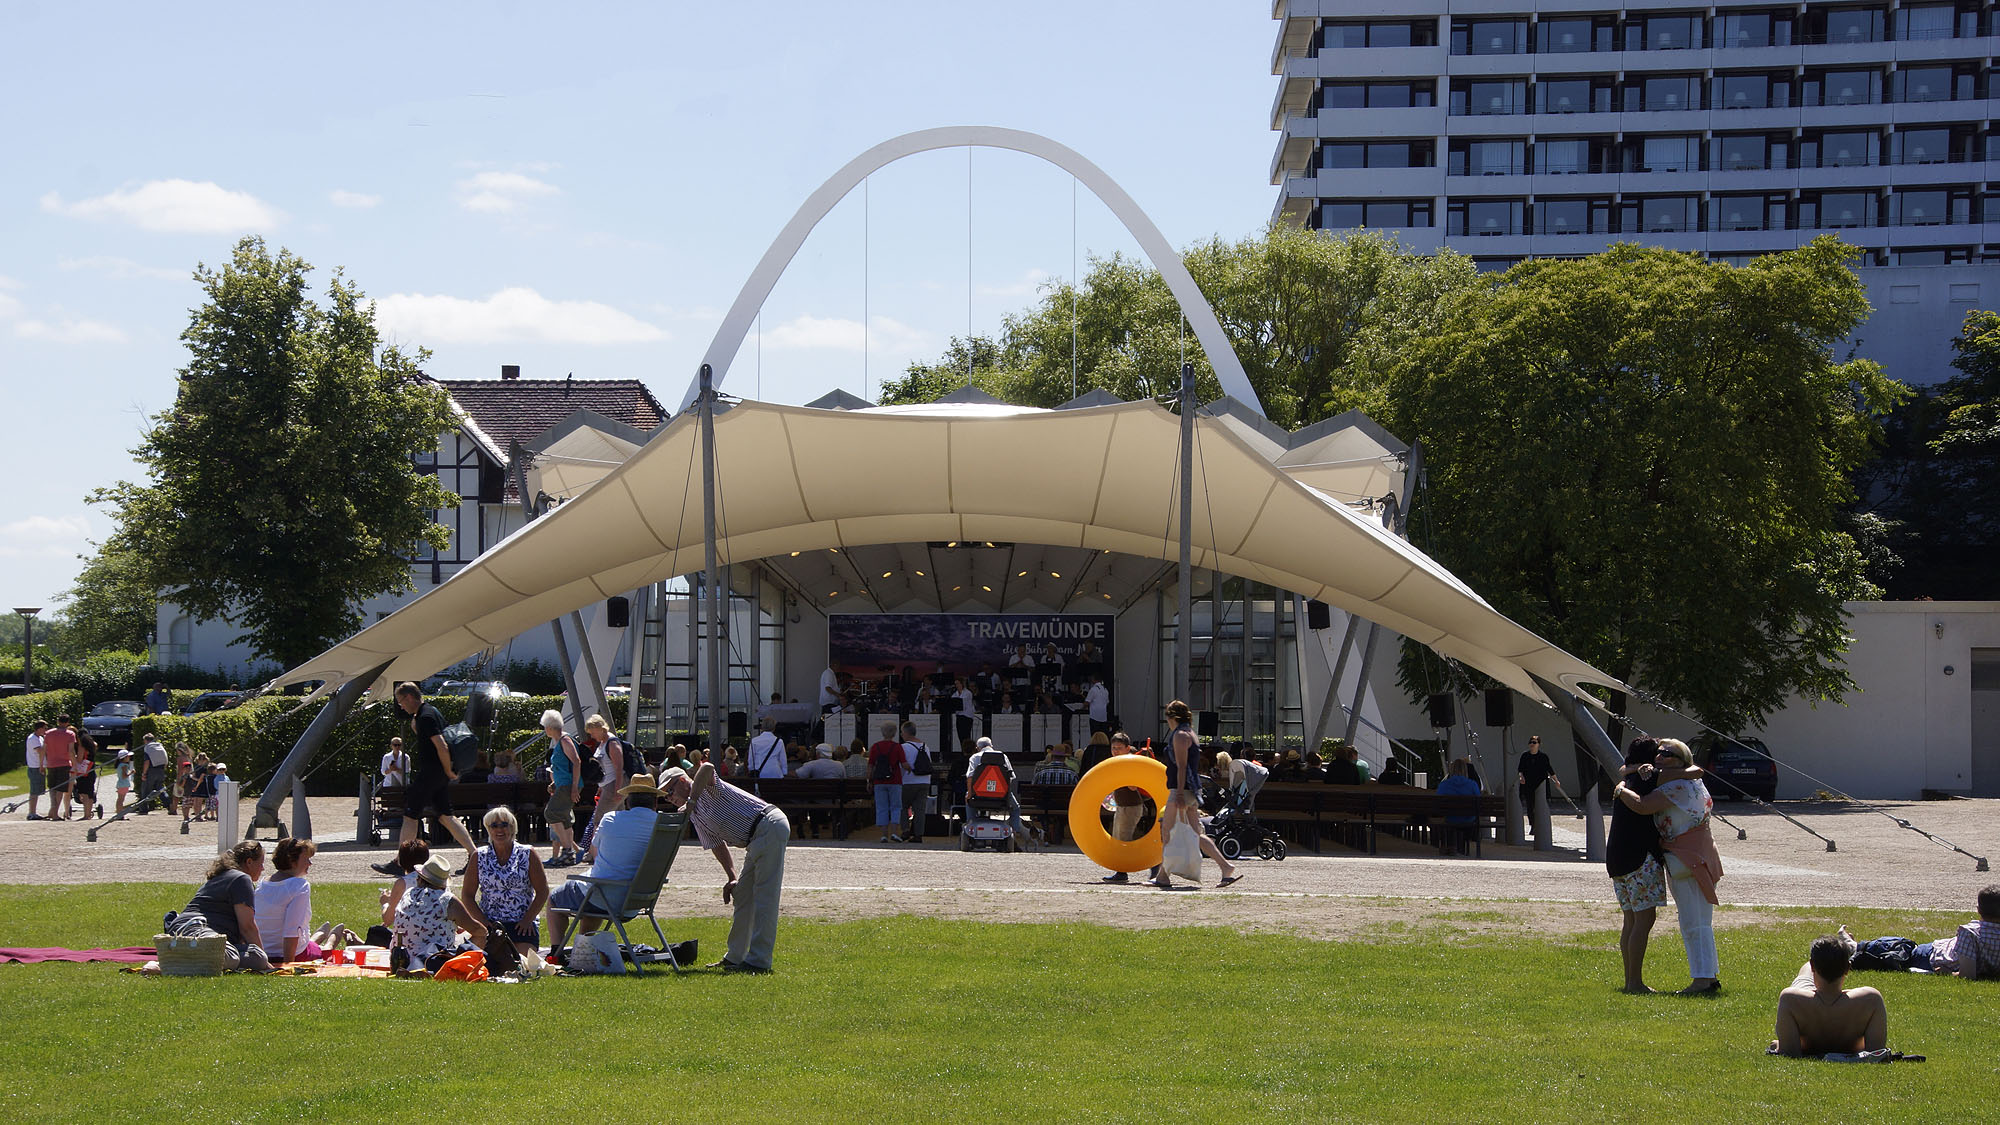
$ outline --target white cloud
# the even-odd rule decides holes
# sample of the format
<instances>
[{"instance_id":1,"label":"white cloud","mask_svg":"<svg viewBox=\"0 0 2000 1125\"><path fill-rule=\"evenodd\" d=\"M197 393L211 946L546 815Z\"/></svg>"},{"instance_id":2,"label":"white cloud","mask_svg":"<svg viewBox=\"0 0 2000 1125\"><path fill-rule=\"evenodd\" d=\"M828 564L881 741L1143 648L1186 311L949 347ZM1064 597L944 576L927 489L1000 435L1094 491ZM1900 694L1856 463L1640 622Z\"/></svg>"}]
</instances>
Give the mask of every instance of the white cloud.
<instances>
[{"instance_id":1,"label":"white cloud","mask_svg":"<svg viewBox=\"0 0 2000 1125\"><path fill-rule=\"evenodd\" d=\"M279 225L281 213L248 193L225 189L215 183L172 179L151 181L132 188L67 203L55 192L46 193L40 201L44 211L80 219L121 221L154 232L215 234L266 229Z\"/></svg>"},{"instance_id":2,"label":"white cloud","mask_svg":"<svg viewBox=\"0 0 2000 1125\"><path fill-rule=\"evenodd\" d=\"M36 319L20 320L14 324L14 334L19 338L63 344L119 343L125 341L126 334L115 325L83 318L66 318L53 322Z\"/></svg>"},{"instance_id":3,"label":"white cloud","mask_svg":"<svg viewBox=\"0 0 2000 1125\"><path fill-rule=\"evenodd\" d=\"M377 325L394 336L427 346L440 343L490 344L520 341L596 345L660 342L669 338L665 331L609 305L591 301L548 299L530 288L512 286L481 300L442 295L392 294L373 301Z\"/></svg>"},{"instance_id":4,"label":"white cloud","mask_svg":"<svg viewBox=\"0 0 2000 1125\"><path fill-rule=\"evenodd\" d=\"M337 207L363 209L375 207L382 202L382 196L339 189L329 192L329 201Z\"/></svg>"},{"instance_id":5,"label":"white cloud","mask_svg":"<svg viewBox=\"0 0 2000 1125\"><path fill-rule=\"evenodd\" d=\"M477 212L498 213L510 212L533 199L559 194L561 189L546 182L518 172L485 171L458 182L459 203L465 209Z\"/></svg>"},{"instance_id":6,"label":"white cloud","mask_svg":"<svg viewBox=\"0 0 2000 1125\"><path fill-rule=\"evenodd\" d=\"M1017 281L1006 284L983 284L975 287L977 293L983 296L1017 298L1032 296L1037 292L1042 283L1052 278L1053 274L1039 268L1027 270Z\"/></svg>"},{"instance_id":7,"label":"white cloud","mask_svg":"<svg viewBox=\"0 0 2000 1125\"><path fill-rule=\"evenodd\" d=\"M100 274L118 280L139 279L184 281L191 278L192 271L145 265L126 258L114 256L93 256L82 258L62 259L58 264L64 271L85 271Z\"/></svg>"},{"instance_id":8,"label":"white cloud","mask_svg":"<svg viewBox=\"0 0 2000 1125\"><path fill-rule=\"evenodd\" d=\"M88 548L89 524L87 518L80 513L54 517L37 515L0 524L0 558L73 558Z\"/></svg>"},{"instance_id":9,"label":"white cloud","mask_svg":"<svg viewBox=\"0 0 2000 1125\"><path fill-rule=\"evenodd\" d=\"M854 319L803 315L762 332L762 345L778 350L823 350L861 352L865 346L872 351L919 350L926 344L926 334L891 318L882 316L871 317L869 331L864 335L862 322Z\"/></svg>"}]
</instances>

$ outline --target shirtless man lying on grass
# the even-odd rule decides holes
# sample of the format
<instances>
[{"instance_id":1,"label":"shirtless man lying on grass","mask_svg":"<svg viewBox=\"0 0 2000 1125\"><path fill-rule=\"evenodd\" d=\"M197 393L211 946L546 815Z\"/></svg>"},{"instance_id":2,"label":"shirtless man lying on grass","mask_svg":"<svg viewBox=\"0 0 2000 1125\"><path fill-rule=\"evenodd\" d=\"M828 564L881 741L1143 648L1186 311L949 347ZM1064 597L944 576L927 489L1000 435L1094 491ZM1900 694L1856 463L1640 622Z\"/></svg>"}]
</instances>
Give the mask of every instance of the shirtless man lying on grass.
<instances>
[{"instance_id":1,"label":"shirtless man lying on grass","mask_svg":"<svg viewBox=\"0 0 2000 1125\"><path fill-rule=\"evenodd\" d=\"M1841 988L1849 967L1849 946L1837 936L1821 936L1812 942L1808 960L1793 983L1780 993L1776 1022L1776 1036L1768 1052L1789 1057L1796 1057L1878 1050L1886 1045L1887 1015L1883 997L1874 987Z\"/></svg>"}]
</instances>

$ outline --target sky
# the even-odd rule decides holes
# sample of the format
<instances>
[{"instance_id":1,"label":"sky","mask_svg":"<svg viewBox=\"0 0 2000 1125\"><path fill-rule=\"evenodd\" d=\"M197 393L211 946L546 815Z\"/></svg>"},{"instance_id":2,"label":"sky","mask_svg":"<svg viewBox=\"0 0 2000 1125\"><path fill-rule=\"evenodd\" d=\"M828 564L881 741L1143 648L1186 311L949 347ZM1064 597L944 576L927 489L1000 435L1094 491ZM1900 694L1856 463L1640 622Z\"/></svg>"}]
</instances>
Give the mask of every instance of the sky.
<instances>
[{"instance_id":1,"label":"sky","mask_svg":"<svg viewBox=\"0 0 2000 1125\"><path fill-rule=\"evenodd\" d=\"M727 307L779 230L821 181L871 145L914 129L979 123L1035 131L1076 149L1125 187L1174 245L1253 234L1271 215L1270 55L1276 27L1263 0L1012 0L1005 4L866 2L657 3L125 4L7 0L0 13L0 401L14 438L0 446L8 497L0 512L0 596L7 606L55 606L111 520L88 493L142 472L130 455L151 417L171 405L189 312L202 301L192 270L225 263L237 238L254 233L305 258L321 280L338 268L370 297L386 340L432 352L425 369L436 378L494 378L510 362L530 378L638 378L675 410ZM1139 252L1116 219L1063 171L1021 154L986 149L921 153L880 170L822 221L768 298L723 387L734 395L803 404L838 386L873 399L883 379L1032 303L1038 286L1077 275L1092 256Z\"/></svg>"}]
</instances>

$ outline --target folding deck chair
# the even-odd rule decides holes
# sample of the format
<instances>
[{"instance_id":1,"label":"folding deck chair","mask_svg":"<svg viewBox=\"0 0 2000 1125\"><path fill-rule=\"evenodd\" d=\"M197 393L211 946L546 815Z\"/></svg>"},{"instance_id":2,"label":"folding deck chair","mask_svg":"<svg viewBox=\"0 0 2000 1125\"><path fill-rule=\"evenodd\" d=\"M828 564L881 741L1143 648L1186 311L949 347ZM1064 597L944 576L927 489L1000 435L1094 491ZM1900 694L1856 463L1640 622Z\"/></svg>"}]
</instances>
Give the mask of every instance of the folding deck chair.
<instances>
[{"instance_id":1,"label":"folding deck chair","mask_svg":"<svg viewBox=\"0 0 2000 1125\"><path fill-rule=\"evenodd\" d=\"M643 967L634 955L624 924L642 915L654 926L663 956L677 973L681 968L654 915L655 905L681 843L688 817L684 812L658 812L656 824L637 869L630 881L595 879L583 874L569 876L569 880L589 883L583 902L574 917L575 922L565 940L565 948L574 944L575 936L582 932L581 921L586 918L607 920L619 934L621 953L634 972L643 976Z\"/></svg>"}]
</instances>

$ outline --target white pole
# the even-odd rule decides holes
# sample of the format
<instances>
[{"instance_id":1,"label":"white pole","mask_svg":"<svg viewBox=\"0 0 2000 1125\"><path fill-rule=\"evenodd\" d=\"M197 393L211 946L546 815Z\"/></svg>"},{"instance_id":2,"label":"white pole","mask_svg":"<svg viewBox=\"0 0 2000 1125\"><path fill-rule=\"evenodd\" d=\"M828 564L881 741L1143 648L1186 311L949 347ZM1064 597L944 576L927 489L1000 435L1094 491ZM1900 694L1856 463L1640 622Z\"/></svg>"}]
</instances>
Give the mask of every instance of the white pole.
<instances>
[{"instance_id":1,"label":"white pole","mask_svg":"<svg viewBox=\"0 0 2000 1125\"><path fill-rule=\"evenodd\" d=\"M240 783L233 780L226 780L217 787L218 812L216 821L218 855L226 853L239 840L239 807Z\"/></svg>"}]
</instances>

